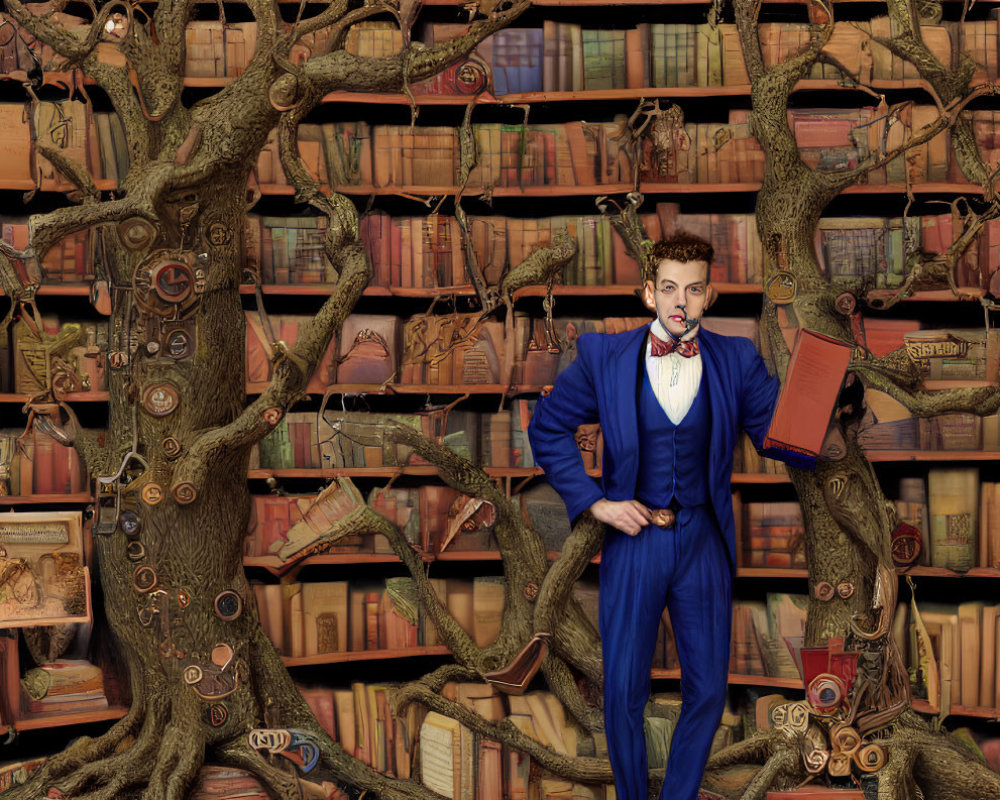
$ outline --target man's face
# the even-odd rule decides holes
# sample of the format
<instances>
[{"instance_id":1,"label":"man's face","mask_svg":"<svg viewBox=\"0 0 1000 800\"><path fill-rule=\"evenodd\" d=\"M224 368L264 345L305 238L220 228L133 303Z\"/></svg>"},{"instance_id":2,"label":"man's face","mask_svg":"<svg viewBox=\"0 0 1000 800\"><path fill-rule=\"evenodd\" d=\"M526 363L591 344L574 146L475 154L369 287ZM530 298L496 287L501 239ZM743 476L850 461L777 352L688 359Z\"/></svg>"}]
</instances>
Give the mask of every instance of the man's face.
<instances>
[{"instance_id":1,"label":"man's face","mask_svg":"<svg viewBox=\"0 0 1000 800\"><path fill-rule=\"evenodd\" d=\"M680 262L665 258L658 263L655 283L647 280L644 285L643 296L646 307L655 312L662 326L675 337L680 337L700 322L710 295L708 279L709 268L705 261Z\"/></svg>"}]
</instances>

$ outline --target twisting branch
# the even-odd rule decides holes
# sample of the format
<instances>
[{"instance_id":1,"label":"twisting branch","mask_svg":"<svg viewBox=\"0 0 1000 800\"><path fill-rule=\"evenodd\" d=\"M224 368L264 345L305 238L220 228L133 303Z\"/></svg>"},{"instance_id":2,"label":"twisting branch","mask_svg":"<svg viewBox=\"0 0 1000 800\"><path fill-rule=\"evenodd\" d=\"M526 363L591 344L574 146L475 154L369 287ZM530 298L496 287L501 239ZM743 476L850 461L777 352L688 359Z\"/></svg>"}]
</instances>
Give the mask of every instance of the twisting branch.
<instances>
[{"instance_id":1,"label":"twisting branch","mask_svg":"<svg viewBox=\"0 0 1000 800\"><path fill-rule=\"evenodd\" d=\"M100 201L100 192L97 188L90 173L84 165L66 156L58 149L36 143L35 147L38 153L51 163L57 170L74 184L82 193L80 200L81 204L90 205Z\"/></svg>"},{"instance_id":2,"label":"twisting branch","mask_svg":"<svg viewBox=\"0 0 1000 800\"><path fill-rule=\"evenodd\" d=\"M431 77L469 54L483 39L517 19L530 5L529 0L519 0L508 9L492 14L489 18L475 22L466 34L428 47L415 42L398 54L377 58L355 56L342 50L307 60L304 66L304 76L322 92L341 90L359 92L400 91L406 82L415 82Z\"/></svg>"},{"instance_id":3,"label":"twisting branch","mask_svg":"<svg viewBox=\"0 0 1000 800\"><path fill-rule=\"evenodd\" d=\"M294 401L299 398L332 338L358 300L370 276L370 267L360 246L360 255L349 262L346 269L342 271L335 291L325 302L310 324L302 329L294 347L289 348L282 343L277 343L273 380L266 390L230 424L204 432L192 445L186 456L177 463L174 473L175 483L191 482L199 492L208 475L222 457L226 454L257 442L270 432ZM269 413L278 408L278 414Z\"/></svg>"},{"instance_id":4,"label":"twisting branch","mask_svg":"<svg viewBox=\"0 0 1000 800\"><path fill-rule=\"evenodd\" d=\"M867 387L884 392L898 401L916 416L925 417L948 413L968 413L984 416L996 413L1000 406L1000 393L995 386L970 387L935 390L913 390L900 385L887 376L884 372L872 367L867 361L853 361L849 368L860 376Z\"/></svg>"},{"instance_id":5,"label":"twisting branch","mask_svg":"<svg viewBox=\"0 0 1000 800\"><path fill-rule=\"evenodd\" d=\"M122 7L123 3L113 2L102 7L88 29L85 37L81 38L74 35L64 28L52 22L47 15L37 16L32 13L18 0L6 0L6 10L16 20L19 25L27 30L37 39L50 47L72 65L78 65L95 50L104 32L104 27L111 14Z\"/></svg>"},{"instance_id":6,"label":"twisting branch","mask_svg":"<svg viewBox=\"0 0 1000 800\"><path fill-rule=\"evenodd\" d=\"M133 216L142 216L151 220L155 220L155 212L131 198L120 199L80 206L60 208L46 214L36 215L29 218L29 253L40 261L52 246L68 235L108 222L117 222Z\"/></svg>"},{"instance_id":7,"label":"twisting branch","mask_svg":"<svg viewBox=\"0 0 1000 800\"><path fill-rule=\"evenodd\" d=\"M293 27L289 35L292 43L299 41L305 36L329 26L341 19L347 11L349 4L348 0L332 0L326 9L312 17L297 22Z\"/></svg>"},{"instance_id":8,"label":"twisting branch","mask_svg":"<svg viewBox=\"0 0 1000 800\"><path fill-rule=\"evenodd\" d=\"M519 731L509 719L493 722L488 721L462 704L449 700L438 693L423 689L412 698L431 710L455 719L461 724L483 737L506 745L529 756L533 763L570 780L591 783L610 783L613 779L610 765L606 760L589 757L567 756L555 752Z\"/></svg>"},{"instance_id":9,"label":"twisting branch","mask_svg":"<svg viewBox=\"0 0 1000 800\"><path fill-rule=\"evenodd\" d=\"M882 153L873 155L852 170L817 171L817 174L829 176L833 179L838 192L855 183L864 175L881 167L912 149L929 141L942 132L954 126L959 116L971 101L981 96L997 94L997 87L983 84L964 96L951 100L940 115L933 121L914 133L903 143Z\"/></svg>"}]
</instances>

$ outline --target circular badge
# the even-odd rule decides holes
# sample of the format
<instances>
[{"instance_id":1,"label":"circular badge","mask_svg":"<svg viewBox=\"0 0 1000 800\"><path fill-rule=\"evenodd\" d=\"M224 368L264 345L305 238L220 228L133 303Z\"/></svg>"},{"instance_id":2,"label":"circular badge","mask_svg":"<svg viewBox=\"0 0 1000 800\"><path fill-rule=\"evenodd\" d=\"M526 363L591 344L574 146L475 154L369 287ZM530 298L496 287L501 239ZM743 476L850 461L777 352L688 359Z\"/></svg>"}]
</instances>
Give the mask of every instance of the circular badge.
<instances>
[{"instance_id":1,"label":"circular badge","mask_svg":"<svg viewBox=\"0 0 1000 800\"><path fill-rule=\"evenodd\" d=\"M814 594L817 599L823 602L828 602L835 596L835 590L832 584L826 581L821 581L814 585Z\"/></svg>"},{"instance_id":2,"label":"circular badge","mask_svg":"<svg viewBox=\"0 0 1000 800\"><path fill-rule=\"evenodd\" d=\"M179 441L174 437L167 437L162 441L161 445L165 455L169 458L173 459L180 455L182 447Z\"/></svg>"},{"instance_id":3,"label":"circular badge","mask_svg":"<svg viewBox=\"0 0 1000 800\"><path fill-rule=\"evenodd\" d=\"M151 268L151 285L160 299L167 303L177 304L185 301L194 290L194 274L191 268L185 263L170 259L165 259Z\"/></svg>"},{"instance_id":4,"label":"circular badge","mask_svg":"<svg viewBox=\"0 0 1000 800\"><path fill-rule=\"evenodd\" d=\"M532 581L525 584L523 591L525 599L533 603L537 597L539 589L538 585Z\"/></svg>"},{"instance_id":5,"label":"circular badge","mask_svg":"<svg viewBox=\"0 0 1000 800\"><path fill-rule=\"evenodd\" d=\"M138 251L148 248L153 242L157 234L157 229L153 224L141 217L134 217L122 221L118 226L118 235L124 247L131 251Z\"/></svg>"},{"instance_id":6,"label":"circular badge","mask_svg":"<svg viewBox=\"0 0 1000 800\"><path fill-rule=\"evenodd\" d=\"M119 519L119 523L126 536L130 538L136 538L139 534L141 527L141 519L135 511L129 509L122 512Z\"/></svg>"},{"instance_id":7,"label":"circular badge","mask_svg":"<svg viewBox=\"0 0 1000 800\"><path fill-rule=\"evenodd\" d=\"M187 684L191 685L199 683L203 677L203 671L201 667L197 665L190 665L185 668L183 672L183 679Z\"/></svg>"},{"instance_id":8,"label":"circular badge","mask_svg":"<svg viewBox=\"0 0 1000 800\"><path fill-rule=\"evenodd\" d=\"M157 584L157 576L155 570L149 566L138 566L134 572L133 579L134 588L141 593L147 593L153 590Z\"/></svg>"},{"instance_id":9,"label":"circular badge","mask_svg":"<svg viewBox=\"0 0 1000 800\"><path fill-rule=\"evenodd\" d=\"M177 598L178 604L180 608L186 608L190 604L191 598L190 594L185 590L180 590L177 594Z\"/></svg>"},{"instance_id":10,"label":"circular badge","mask_svg":"<svg viewBox=\"0 0 1000 800\"><path fill-rule=\"evenodd\" d=\"M849 316L855 311L857 303L856 298L852 292L842 292L835 300L834 305L837 311L843 315Z\"/></svg>"},{"instance_id":11,"label":"circular badge","mask_svg":"<svg viewBox=\"0 0 1000 800\"><path fill-rule=\"evenodd\" d=\"M189 482L181 482L173 487L173 496L177 503L181 505L186 505L194 502L197 496L196 490L193 484Z\"/></svg>"},{"instance_id":12,"label":"circular badge","mask_svg":"<svg viewBox=\"0 0 1000 800\"><path fill-rule=\"evenodd\" d=\"M230 590L224 590L217 595L214 602L215 614L224 621L232 621L239 617L242 611L242 599L237 592Z\"/></svg>"},{"instance_id":13,"label":"circular badge","mask_svg":"<svg viewBox=\"0 0 1000 800\"><path fill-rule=\"evenodd\" d=\"M227 245L232 241L233 233L231 226L219 221L215 221L208 224L206 231L206 238L209 244L215 247L221 247Z\"/></svg>"},{"instance_id":14,"label":"circular badge","mask_svg":"<svg viewBox=\"0 0 1000 800\"><path fill-rule=\"evenodd\" d=\"M787 304L792 302L796 296L797 292L797 284L794 274L788 271L782 270L778 270L766 283L764 289L769 299L776 304Z\"/></svg>"},{"instance_id":15,"label":"circular badge","mask_svg":"<svg viewBox=\"0 0 1000 800\"><path fill-rule=\"evenodd\" d=\"M853 584L849 582L841 582L836 588L838 596L843 599L848 599L853 595L855 588Z\"/></svg>"},{"instance_id":16,"label":"circular badge","mask_svg":"<svg viewBox=\"0 0 1000 800\"><path fill-rule=\"evenodd\" d=\"M159 342L153 341L147 341L146 345L147 354L154 355L159 352L160 348Z\"/></svg>"},{"instance_id":17,"label":"circular badge","mask_svg":"<svg viewBox=\"0 0 1000 800\"><path fill-rule=\"evenodd\" d=\"M818 712L822 714L831 713L840 706L846 694L844 686L840 678L831 674L820 674L810 681L807 691L807 698L811 706Z\"/></svg>"},{"instance_id":18,"label":"circular badge","mask_svg":"<svg viewBox=\"0 0 1000 800\"><path fill-rule=\"evenodd\" d=\"M177 387L169 381L148 385L142 392L142 404L147 413L154 417L163 417L169 415L177 408L180 399Z\"/></svg>"},{"instance_id":19,"label":"circular badge","mask_svg":"<svg viewBox=\"0 0 1000 800\"><path fill-rule=\"evenodd\" d=\"M269 424L273 426L278 424L282 418L283 414L283 410L279 407L274 407L266 409L263 415L265 421Z\"/></svg>"},{"instance_id":20,"label":"circular badge","mask_svg":"<svg viewBox=\"0 0 1000 800\"><path fill-rule=\"evenodd\" d=\"M210 724L214 727L220 727L225 724L228 720L229 713L226 704L221 702L210 705L207 712Z\"/></svg>"},{"instance_id":21,"label":"circular badge","mask_svg":"<svg viewBox=\"0 0 1000 800\"><path fill-rule=\"evenodd\" d=\"M165 351L167 356L176 360L187 358L191 353L191 338L187 331L180 329L176 329L169 332L166 337L166 346Z\"/></svg>"},{"instance_id":22,"label":"circular badge","mask_svg":"<svg viewBox=\"0 0 1000 800\"><path fill-rule=\"evenodd\" d=\"M126 555L129 560L134 562L141 561L145 556L145 549L141 542L137 541L129 541L126 546Z\"/></svg>"},{"instance_id":23,"label":"circular badge","mask_svg":"<svg viewBox=\"0 0 1000 800\"><path fill-rule=\"evenodd\" d=\"M164 494L163 488L160 484L151 482L144 485L141 491L141 498L147 505L154 506L162 501Z\"/></svg>"}]
</instances>

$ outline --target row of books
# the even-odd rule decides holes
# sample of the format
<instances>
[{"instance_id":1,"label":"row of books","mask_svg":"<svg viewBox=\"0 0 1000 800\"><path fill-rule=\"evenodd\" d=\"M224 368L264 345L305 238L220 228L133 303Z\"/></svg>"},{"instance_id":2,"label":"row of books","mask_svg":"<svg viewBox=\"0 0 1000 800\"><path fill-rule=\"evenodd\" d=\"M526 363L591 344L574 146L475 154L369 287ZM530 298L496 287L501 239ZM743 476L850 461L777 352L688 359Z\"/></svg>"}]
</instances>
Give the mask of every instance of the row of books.
<instances>
[{"instance_id":1,"label":"row of books","mask_svg":"<svg viewBox=\"0 0 1000 800\"><path fill-rule=\"evenodd\" d=\"M551 124L473 124L479 162L467 178L470 187L591 186L632 182L633 167L625 115L618 115L611 122L571 122ZM300 126L299 149L313 176L336 185L446 188L456 184L459 152L457 129L443 126L372 126L362 121ZM653 157L651 139L644 139L638 167L642 181L688 183L757 183L763 179L764 154L750 130L748 110L730 109L727 122L689 122L673 131L670 152ZM805 164L817 169L851 169L885 148L896 147L939 116L935 106L911 105L889 112L883 108L790 108L789 120ZM867 183L965 181L951 155L950 135L945 131L867 175ZM277 136L270 137L257 163L260 183L285 183L277 153ZM969 112L977 127L977 141L986 153L992 151L993 111Z\"/></svg>"},{"instance_id":2,"label":"row of books","mask_svg":"<svg viewBox=\"0 0 1000 800\"><path fill-rule=\"evenodd\" d=\"M576 240L577 252L560 276L564 285L639 285L639 268L606 216L593 215L532 218L469 216L471 247L489 285L497 285L505 273L541 247L550 245L555 232L566 230ZM951 213L918 217L822 217L816 229L816 254L821 268L834 282L853 283L860 277L871 279L877 289L898 287L905 278L907 255L904 244L907 237L918 242L926 254L944 253L962 233L962 220ZM421 217L396 217L376 210L362 217L361 236L373 263L372 286L412 288L469 286L460 229L454 217L438 214ZM332 268L323 251L326 217L249 217L246 244L246 265L266 284L335 282ZM647 235L654 240L682 229L712 242L715 254L710 274L712 281L742 283L760 281L763 267L763 254L753 214L683 214L678 203L657 203L654 213L639 214ZM958 262L955 277L958 286L1000 289L1000 220L991 220Z\"/></svg>"},{"instance_id":3,"label":"row of books","mask_svg":"<svg viewBox=\"0 0 1000 800\"><path fill-rule=\"evenodd\" d=\"M639 285L639 267L605 216L583 215L540 218L469 216L471 247L489 285L497 285L506 273L540 247L548 246L556 232L566 230L576 241L577 251L559 278L564 285ZM918 241L924 253L944 253L962 232L962 220L951 213L908 218L856 217L822 217L816 231L816 257L823 271L834 281L852 285L859 278L869 278L876 288L893 288L904 282L907 257L903 241L908 237ZM361 236L373 263L372 286L411 288L470 287L460 230L454 217L436 214L420 217L395 217L376 210L362 217ZM249 216L244 250L245 264L254 281L266 284L335 283L336 277L324 251L325 216L267 217ZM654 240L682 229L711 241L716 252L711 270L712 281L740 283L760 281L763 267L763 254L753 214L687 214L675 203L657 203L655 213L639 214L647 235ZM957 286L1000 292L1000 220L990 220L957 263L955 275ZM83 282L95 278L88 232L80 232L64 239L45 256L41 268L45 282ZM2 225L2 238L19 249L27 247L27 222L8 220ZM14 262L23 280L30 280L26 265Z\"/></svg>"},{"instance_id":4,"label":"row of books","mask_svg":"<svg viewBox=\"0 0 1000 800\"><path fill-rule=\"evenodd\" d=\"M468 177L469 187L590 186L630 183L634 174L625 114L606 122L570 122L554 124L515 124L485 123L473 125L479 161ZM317 180L337 186L452 188L458 180L459 147L456 127L375 125L352 121L299 126L299 149L305 166ZM689 183L754 183L763 180L764 153L750 132L748 110L732 109L726 123L688 123L674 131L672 152L652 157L652 139L645 139L639 170L643 181ZM789 116L803 159L809 166L830 169L851 168L886 147L892 148L939 116L935 106L909 105L890 113L878 108L842 109L789 109ZM97 124L97 116L82 101L39 102L34 121L41 142L88 166L97 177L120 177L128 167L118 155L122 148L112 124ZM867 176L868 183L964 180L951 155L949 134L945 131ZM0 104L0 181L35 181L30 169L30 135L21 104ZM273 130L259 156L256 173L260 184L286 184L278 155L277 135ZM971 111L979 145L986 152L993 152L993 111ZM58 191L75 188L41 158L41 187Z\"/></svg>"},{"instance_id":5,"label":"row of books","mask_svg":"<svg viewBox=\"0 0 1000 800\"><path fill-rule=\"evenodd\" d=\"M510 28L493 35L478 46L474 54L493 83L495 94L663 87L746 85L750 83L735 24L642 23L632 29L590 29L574 23L545 20L540 28ZM844 67L842 71L827 61L814 64L808 78L842 80L845 74L857 81L918 79L917 69L877 41L897 34L888 16L865 21L838 22L823 52ZM998 33L996 20L921 25L921 33L928 48L946 66L951 63L952 49L962 48L978 66L975 83L997 78ZM765 66L772 66L801 51L810 41L810 27L804 23L759 23L757 31ZM463 32L462 26L440 24L430 26L427 41L441 41Z\"/></svg>"},{"instance_id":6,"label":"row of books","mask_svg":"<svg viewBox=\"0 0 1000 800\"><path fill-rule=\"evenodd\" d=\"M486 80L428 81L414 88L419 93L439 93L443 89L469 94L490 84L496 94L684 86L745 85L749 82L735 25L643 23L632 29L591 29L578 24L545 20L540 28L507 28L494 34L479 45L470 60ZM848 75L858 81L907 79L919 77L915 68L876 41L896 34L889 17L878 17L869 21L837 23L824 52L841 63ZM186 28L185 76L205 78L237 77L246 69L257 45L255 22L192 21ZM948 65L956 44L978 64L980 80L997 78L998 31L996 19L971 22L920 25L922 38L941 63ZM397 24L381 21L363 21L350 28L343 47L351 54L376 58L400 53L404 40ZM788 22L759 24L758 33L765 64L771 66L800 51L809 41L809 25ZM34 62L32 54L45 64L53 54L24 33L4 38L0 50L0 75L30 70ZM425 28L424 40L430 45L465 33L469 26L449 23L432 23ZM293 62L329 48L329 31L319 31L292 53ZM815 65L809 77L839 79L843 74L828 63ZM102 60L118 64L122 59L107 42L101 51ZM61 14L63 24L83 26L85 22ZM19 30L9 19L10 31Z\"/></svg>"},{"instance_id":7,"label":"row of books","mask_svg":"<svg viewBox=\"0 0 1000 800\"><path fill-rule=\"evenodd\" d=\"M411 743L419 750L420 778L424 785L445 797L460 800L514 800L521 797L542 800L614 800L614 787L576 784L544 773L526 755L476 734L445 715L411 706L401 715L393 715L390 699L396 684L368 684L357 682L342 688L298 687L324 729L347 751L375 769L396 777L409 777L410 762L416 754L407 749ZM490 724L508 721L524 734L561 755L607 757L606 738L600 733L593 734L593 746L568 716L554 693L534 690L523 695L502 695L489 684L448 682L441 691L444 697L474 712ZM664 769L671 737L680 714L681 700L677 692L653 693L643 712L650 769ZM712 754L743 737L743 715L727 706L711 746Z\"/></svg>"},{"instance_id":8,"label":"row of books","mask_svg":"<svg viewBox=\"0 0 1000 800\"><path fill-rule=\"evenodd\" d=\"M952 467L931 467L926 477L908 477L900 479L898 491L893 499L897 520L915 528L921 535L921 550L915 564L944 568L963 573L975 567L1000 568L1000 484L981 480L978 468ZM734 495L737 538L741 543L741 567L805 568L804 525L800 503L793 502L740 503L739 497Z\"/></svg>"},{"instance_id":9,"label":"row of books","mask_svg":"<svg viewBox=\"0 0 1000 800\"><path fill-rule=\"evenodd\" d=\"M471 498L449 487L440 485L426 485L415 488L374 488L369 492L367 503L376 512L396 525L413 548L426 553L438 554L444 551L479 551L496 549L493 527L496 512L488 502ZM277 554L284 559L327 534L343 514L343 497L338 495L338 486L334 485L317 494L293 495L254 495L251 500L252 508L244 550L245 555L254 557ZM395 552L388 541L382 534L347 534L323 546L321 553L371 553L386 554Z\"/></svg>"},{"instance_id":10,"label":"row of books","mask_svg":"<svg viewBox=\"0 0 1000 800\"><path fill-rule=\"evenodd\" d=\"M435 411L419 414L404 414L328 411L321 415L308 412L291 412L259 443L256 453L251 455L251 469L354 468L418 465L426 463L408 447L390 441L384 432L387 423L396 422L411 426L433 441L443 444L478 466L501 468L535 466L525 432L534 403L528 400L514 400L508 409L495 413L480 413L464 410L452 410L445 415Z\"/></svg>"},{"instance_id":11,"label":"row of books","mask_svg":"<svg viewBox=\"0 0 1000 800\"><path fill-rule=\"evenodd\" d=\"M0 429L0 496L22 496L77 493L89 490L89 482L75 448L63 446L47 435L37 430L25 435L23 429L8 429Z\"/></svg>"},{"instance_id":12,"label":"row of books","mask_svg":"<svg viewBox=\"0 0 1000 800\"><path fill-rule=\"evenodd\" d=\"M420 646L433 646L441 643L433 623L418 599L416 586L412 578L387 578L381 582L341 581L270 584L254 584L254 590L263 629L281 653L291 657L306 657L324 654L371 650L398 650ZM435 593L458 623L479 647L487 647L499 635L504 604L504 583L502 577L478 577L474 579L457 578L431 579Z\"/></svg>"},{"instance_id":13,"label":"row of books","mask_svg":"<svg viewBox=\"0 0 1000 800\"><path fill-rule=\"evenodd\" d=\"M909 667L914 695L928 700L932 707L944 709L954 706L996 708L1000 703L1000 670L996 669L1000 652L998 630L1000 626L1000 606L978 601L969 601L958 604L930 603L917 601L918 620L910 604L902 603L898 606L893 625L893 636Z\"/></svg>"},{"instance_id":14,"label":"row of books","mask_svg":"<svg viewBox=\"0 0 1000 800\"><path fill-rule=\"evenodd\" d=\"M482 318L479 312L419 315L404 319L390 315L351 315L344 321L339 342L331 342L306 390L322 394L329 384L382 384L390 382L404 384L467 385L509 383L548 384L575 356L575 338L590 330L611 333L631 330L650 321L644 317L610 317L600 320L561 318L554 332L559 341L549 343L543 320L517 315L513 322L513 337L506 337L504 323ZM247 381L251 390L258 389L271 379L270 342L280 340L292 347L309 317L276 314L264 321L257 315L247 311L246 346ZM713 322L713 330L745 330L748 322L721 317Z\"/></svg>"}]
</instances>

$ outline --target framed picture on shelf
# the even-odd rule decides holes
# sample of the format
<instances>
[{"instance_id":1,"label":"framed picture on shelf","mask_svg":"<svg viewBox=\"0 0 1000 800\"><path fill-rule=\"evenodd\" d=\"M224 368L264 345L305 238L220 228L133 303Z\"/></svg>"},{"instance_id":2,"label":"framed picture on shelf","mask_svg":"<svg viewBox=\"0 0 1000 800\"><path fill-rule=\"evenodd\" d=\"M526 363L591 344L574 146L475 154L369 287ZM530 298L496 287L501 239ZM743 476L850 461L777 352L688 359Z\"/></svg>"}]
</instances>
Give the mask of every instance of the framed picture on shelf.
<instances>
[{"instance_id":1,"label":"framed picture on shelf","mask_svg":"<svg viewBox=\"0 0 1000 800\"><path fill-rule=\"evenodd\" d=\"M18 627L92 621L89 569L83 564L82 517L80 512L0 512L0 627Z\"/></svg>"}]
</instances>

